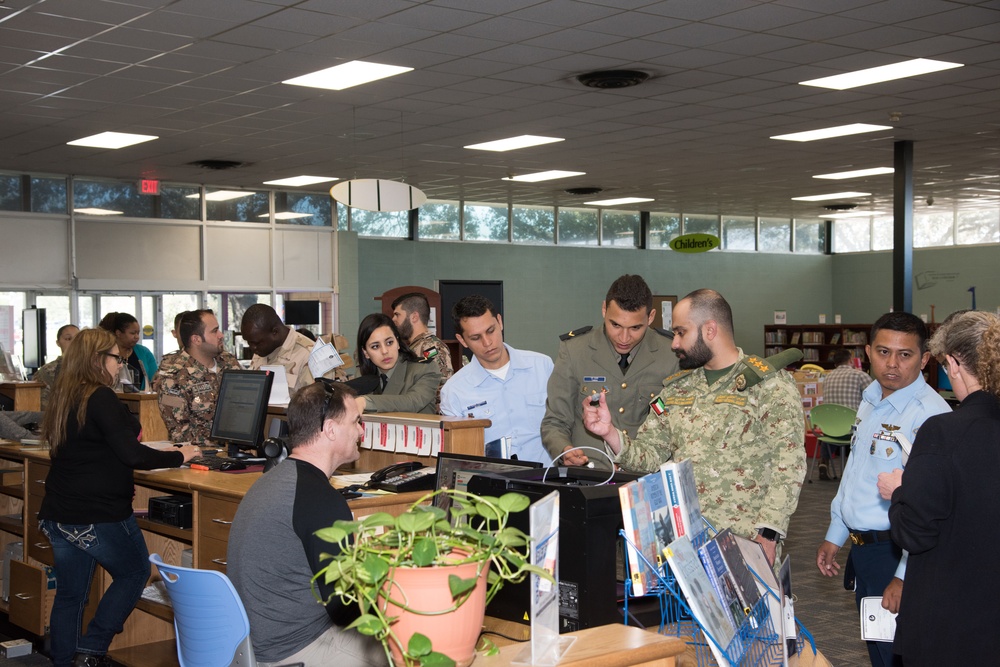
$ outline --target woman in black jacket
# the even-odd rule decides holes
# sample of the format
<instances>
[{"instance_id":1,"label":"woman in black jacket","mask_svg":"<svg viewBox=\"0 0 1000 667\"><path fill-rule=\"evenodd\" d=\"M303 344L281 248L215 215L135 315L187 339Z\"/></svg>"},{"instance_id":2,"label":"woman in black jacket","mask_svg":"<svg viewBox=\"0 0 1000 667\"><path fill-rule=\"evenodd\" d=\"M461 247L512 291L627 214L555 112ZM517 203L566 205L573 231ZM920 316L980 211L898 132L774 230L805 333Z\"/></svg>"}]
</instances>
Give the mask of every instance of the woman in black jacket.
<instances>
[{"instance_id":1,"label":"woman in black jacket","mask_svg":"<svg viewBox=\"0 0 1000 667\"><path fill-rule=\"evenodd\" d=\"M50 445L52 466L46 481L46 491L39 514L40 526L52 544L58 586L51 615L51 657L56 667L111 665L106 653L114 635L120 632L145 587L150 571L147 547L132 512L133 470L178 466L201 452L190 444L173 451L159 451L140 444L141 426L111 390L123 362L114 335L99 328L80 332L67 350L43 421L43 433ZM102 597L84 636L81 631L83 613L94 572L98 563L112 576L112 583Z\"/></svg>"}]
</instances>

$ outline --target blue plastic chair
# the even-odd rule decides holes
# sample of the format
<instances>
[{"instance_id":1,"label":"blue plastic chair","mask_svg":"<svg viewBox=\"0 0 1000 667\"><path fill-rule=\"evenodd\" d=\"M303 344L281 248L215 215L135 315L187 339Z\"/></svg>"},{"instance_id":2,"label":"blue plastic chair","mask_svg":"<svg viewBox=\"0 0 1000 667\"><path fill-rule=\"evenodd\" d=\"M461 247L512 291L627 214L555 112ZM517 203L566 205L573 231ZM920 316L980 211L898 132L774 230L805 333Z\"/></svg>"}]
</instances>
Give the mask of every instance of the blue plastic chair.
<instances>
[{"instance_id":1,"label":"blue plastic chair","mask_svg":"<svg viewBox=\"0 0 1000 667\"><path fill-rule=\"evenodd\" d=\"M257 667L249 636L250 627L246 612L237 592L226 575L220 572L187 568L164 563L158 553L149 556L150 562L158 568L173 607L178 659L181 667Z\"/></svg>"}]
</instances>

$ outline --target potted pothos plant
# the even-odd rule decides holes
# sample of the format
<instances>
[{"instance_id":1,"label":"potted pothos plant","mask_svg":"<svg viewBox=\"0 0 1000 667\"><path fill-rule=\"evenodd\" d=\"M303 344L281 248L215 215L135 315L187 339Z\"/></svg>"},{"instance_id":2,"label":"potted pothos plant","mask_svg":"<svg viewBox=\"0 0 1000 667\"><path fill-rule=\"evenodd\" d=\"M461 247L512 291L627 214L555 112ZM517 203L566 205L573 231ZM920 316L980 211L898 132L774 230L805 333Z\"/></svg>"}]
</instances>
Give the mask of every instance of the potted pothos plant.
<instances>
[{"instance_id":1,"label":"potted pothos plant","mask_svg":"<svg viewBox=\"0 0 1000 667\"><path fill-rule=\"evenodd\" d=\"M462 667L472 662L487 603L505 583L518 583L534 573L554 582L551 573L529 563L529 538L524 532L509 524L510 515L527 509L530 500L522 494L508 493L498 497L484 497L453 489L442 489L423 497L397 517L381 512L353 521L340 520L316 533L322 540L339 545L338 553L322 555L328 562L313 578L313 591L324 604L317 587L319 580L329 584L345 604L359 604L360 615L349 627L382 642L390 661L399 667ZM451 501L450 513L430 503L438 496L447 495Z\"/></svg>"}]
</instances>

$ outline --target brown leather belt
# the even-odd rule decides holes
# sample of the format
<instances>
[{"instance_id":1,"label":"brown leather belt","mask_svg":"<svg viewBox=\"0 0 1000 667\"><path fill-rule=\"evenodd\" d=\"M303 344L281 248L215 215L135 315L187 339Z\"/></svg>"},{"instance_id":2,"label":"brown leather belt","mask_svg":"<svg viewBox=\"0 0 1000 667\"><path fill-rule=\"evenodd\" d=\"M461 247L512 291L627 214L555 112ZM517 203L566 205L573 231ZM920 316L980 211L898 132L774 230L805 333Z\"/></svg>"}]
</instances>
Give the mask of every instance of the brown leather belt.
<instances>
[{"instance_id":1,"label":"brown leather belt","mask_svg":"<svg viewBox=\"0 0 1000 667\"><path fill-rule=\"evenodd\" d=\"M854 545L861 546L873 544L881 542L892 542L891 533L888 529L883 531L868 531L860 532L850 531L850 537L851 541Z\"/></svg>"}]
</instances>

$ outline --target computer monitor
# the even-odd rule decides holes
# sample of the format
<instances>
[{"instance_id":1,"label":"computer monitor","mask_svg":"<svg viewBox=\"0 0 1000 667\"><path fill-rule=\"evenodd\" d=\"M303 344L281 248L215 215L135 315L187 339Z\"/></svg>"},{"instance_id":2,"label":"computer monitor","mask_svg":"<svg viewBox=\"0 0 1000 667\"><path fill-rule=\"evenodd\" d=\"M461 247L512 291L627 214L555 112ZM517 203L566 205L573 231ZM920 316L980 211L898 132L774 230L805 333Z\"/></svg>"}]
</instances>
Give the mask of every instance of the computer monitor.
<instances>
[{"instance_id":1,"label":"computer monitor","mask_svg":"<svg viewBox=\"0 0 1000 667\"><path fill-rule=\"evenodd\" d=\"M273 377L272 372L264 371L227 369L222 373L210 438L214 441L227 446L228 455L243 458L258 455L260 446L264 438L263 430Z\"/></svg>"},{"instance_id":2,"label":"computer monitor","mask_svg":"<svg viewBox=\"0 0 1000 667\"><path fill-rule=\"evenodd\" d=\"M46 353L46 309L33 307L22 310L23 326L23 364L25 368L35 370L44 365Z\"/></svg>"},{"instance_id":3,"label":"computer monitor","mask_svg":"<svg viewBox=\"0 0 1000 667\"><path fill-rule=\"evenodd\" d=\"M524 461L513 459L505 459L454 453L440 452L437 457L436 490L443 488L455 489L466 492L470 477L479 472L507 472L541 468L542 464L535 461ZM442 495L435 498L435 505L449 512L451 504L451 498Z\"/></svg>"},{"instance_id":4,"label":"computer monitor","mask_svg":"<svg viewBox=\"0 0 1000 667\"><path fill-rule=\"evenodd\" d=\"M285 314L284 321L285 324L298 326L303 325L316 325L320 324L320 310L321 306L320 301L316 300L297 301L289 300L284 300L284 307Z\"/></svg>"}]
</instances>

